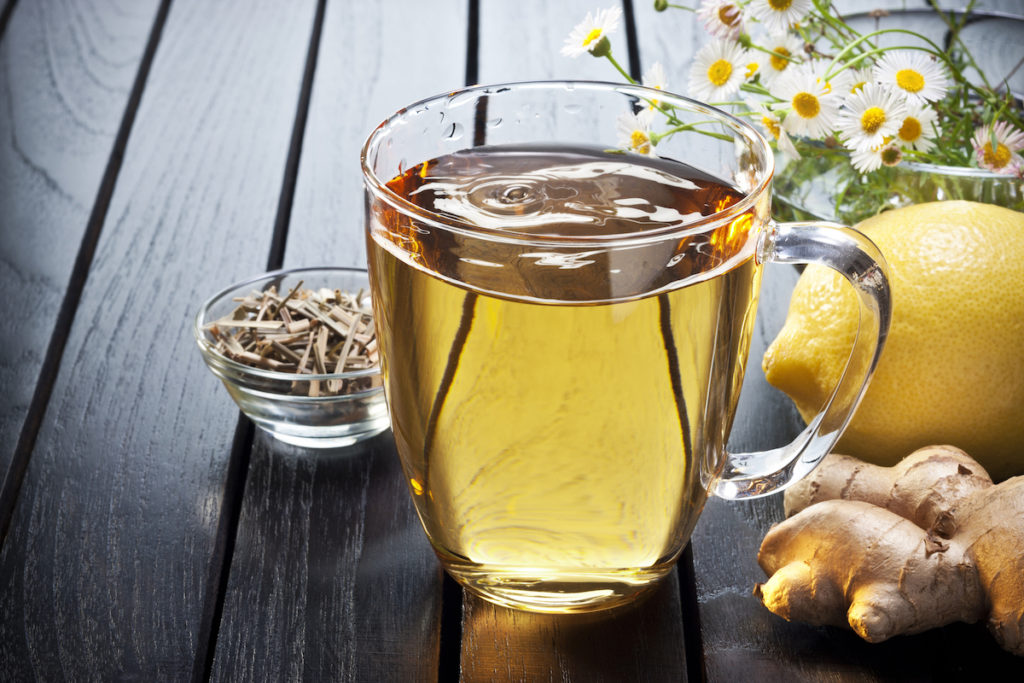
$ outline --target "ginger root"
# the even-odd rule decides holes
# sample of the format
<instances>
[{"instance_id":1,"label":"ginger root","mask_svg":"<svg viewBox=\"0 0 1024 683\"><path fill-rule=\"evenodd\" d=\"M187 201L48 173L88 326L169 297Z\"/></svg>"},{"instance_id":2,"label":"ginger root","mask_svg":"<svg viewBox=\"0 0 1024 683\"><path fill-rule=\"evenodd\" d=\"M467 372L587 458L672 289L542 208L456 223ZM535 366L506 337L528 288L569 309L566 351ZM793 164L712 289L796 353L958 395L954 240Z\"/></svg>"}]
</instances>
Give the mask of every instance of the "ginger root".
<instances>
[{"instance_id":1,"label":"ginger root","mask_svg":"<svg viewBox=\"0 0 1024 683\"><path fill-rule=\"evenodd\" d=\"M988 628L1002 647L1024 657L1024 475L994 486L982 467L962 451L950 446L932 446L916 451L891 468L870 465L844 455L829 455L810 476L785 493L787 520L768 531L757 560L770 579L753 590L769 610L789 620L850 627L868 642L879 642L899 634L916 633L958 621L974 622L987 617Z\"/></svg>"}]
</instances>

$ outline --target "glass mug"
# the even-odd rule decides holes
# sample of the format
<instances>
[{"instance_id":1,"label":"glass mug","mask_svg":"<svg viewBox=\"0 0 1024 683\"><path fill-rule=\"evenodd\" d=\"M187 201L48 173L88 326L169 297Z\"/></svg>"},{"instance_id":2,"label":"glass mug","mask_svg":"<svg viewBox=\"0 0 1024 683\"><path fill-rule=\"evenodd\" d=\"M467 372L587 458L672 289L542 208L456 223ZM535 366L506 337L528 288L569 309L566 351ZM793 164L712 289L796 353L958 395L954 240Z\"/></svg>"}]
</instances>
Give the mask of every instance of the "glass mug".
<instances>
[{"instance_id":1,"label":"glass mug","mask_svg":"<svg viewBox=\"0 0 1024 683\"><path fill-rule=\"evenodd\" d=\"M709 492L732 500L775 493L809 472L834 444L867 386L889 326L890 300L885 263L874 245L858 232L838 225L809 223L778 224L769 219L774 155L765 140L747 124L705 104L643 87L595 82L539 82L475 87L427 99L397 112L371 133L362 151L369 269L386 392L396 445L418 515L444 568L467 588L496 603L534 611L571 612L606 608L632 601L668 573L687 541ZM859 296L861 325L845 375L822 411L792 444L761 453L727 453L725 448L743 377L758 297L762 263L821 263L842 273ZM643 148L646 116L660 138L651 156L624 150L618 144Z\"/></svg>"}]
</instances>

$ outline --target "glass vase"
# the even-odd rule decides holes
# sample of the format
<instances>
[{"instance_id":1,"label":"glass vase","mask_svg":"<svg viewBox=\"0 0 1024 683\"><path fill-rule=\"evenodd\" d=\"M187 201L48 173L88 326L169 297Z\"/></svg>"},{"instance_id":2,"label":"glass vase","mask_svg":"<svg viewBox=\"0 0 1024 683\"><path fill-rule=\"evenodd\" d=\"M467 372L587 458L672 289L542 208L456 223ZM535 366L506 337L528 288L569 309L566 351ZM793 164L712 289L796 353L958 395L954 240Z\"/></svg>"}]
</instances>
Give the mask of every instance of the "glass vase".
<instances>
[{"instance_id":1,"label":"glass vase","mask_svg":"<svg viewBox=\"0 0 1024 683\"><path fill-rule=\"evenodd\" d=\"M918 203L956 199L995 204L1024 212L1024 182L1021 178L997 173L978 168L941 166L906 161L892 167L885 166L864 177L853 169L846 154L841 150L822 149L818 154L806 155L797 160L788 160L777 154L776 159L778 170L774 183L776 201L773 212L780 220L829 220L851 225L885 210Z\"/></svg>"}]
</instances>

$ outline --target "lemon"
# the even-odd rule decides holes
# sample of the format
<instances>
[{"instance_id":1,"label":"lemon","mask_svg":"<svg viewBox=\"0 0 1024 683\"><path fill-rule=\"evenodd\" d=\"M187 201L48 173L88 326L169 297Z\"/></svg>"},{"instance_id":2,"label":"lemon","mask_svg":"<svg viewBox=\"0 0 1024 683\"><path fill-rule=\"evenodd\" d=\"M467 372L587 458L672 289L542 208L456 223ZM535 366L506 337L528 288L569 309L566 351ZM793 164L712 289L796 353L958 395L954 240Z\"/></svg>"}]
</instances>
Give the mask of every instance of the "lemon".
<instances>
[{"instance_id":1,"label":"lemon","mask_svg":"<svg viewBox=\"0 0 1024 683\"><path fill-rule=\"evenodd\" d=\"M893 302L892 326L883 354L863 400L835 450L881 465L892 465L917 448L933 444L952 444L971 454L996 480L1024 472L1024 214L1003 208L964 200L921 204L884 212L856 226L876 243L888 261ZM763 368L769 382L792 397L805 421L817 414L841 375L858 326L858 308L850 287L832 270L809 265L795 286L784 327L763 356Z\"/></svg>"}]
</instances>

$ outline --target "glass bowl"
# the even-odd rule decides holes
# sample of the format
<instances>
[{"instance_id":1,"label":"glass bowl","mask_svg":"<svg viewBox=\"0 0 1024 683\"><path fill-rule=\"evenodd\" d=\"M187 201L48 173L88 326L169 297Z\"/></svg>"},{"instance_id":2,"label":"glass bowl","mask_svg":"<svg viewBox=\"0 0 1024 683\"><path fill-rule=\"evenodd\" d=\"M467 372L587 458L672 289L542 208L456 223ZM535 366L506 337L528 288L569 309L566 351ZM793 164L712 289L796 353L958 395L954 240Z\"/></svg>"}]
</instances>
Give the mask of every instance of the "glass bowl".
<instances>
[{"instance_id":1,"label":"glass bowl","mask_svg":"<svg viewBox=\"0 0 1024 683\"><path fill-rule=\"evenodd\" d=\"M337 267L317 267L274 271L230 286L213 296L202 305L194 321L194 334L205 362L224 385L243 413L257 425L281 441L303 447L328 448L346 446L384 431L390 425L379 364L375 362L368 368L316 374L301 374L295 369L257 367L229 358L222 343L229 329L241 329L231 323L241 318L254 319L254 315L240 311L240 299L262 293L272 286L285 297L300 284L302 290L338 290L357 295L360 308L370 311L368 277L365 269ZM331 321L318 321L314 326L332 325ZM300 304L295 296L286 306ZM338 329L345 326L332 318ZM305 372L312 373L319 369L314 366Z\"/></svg>"}]
</instances>

